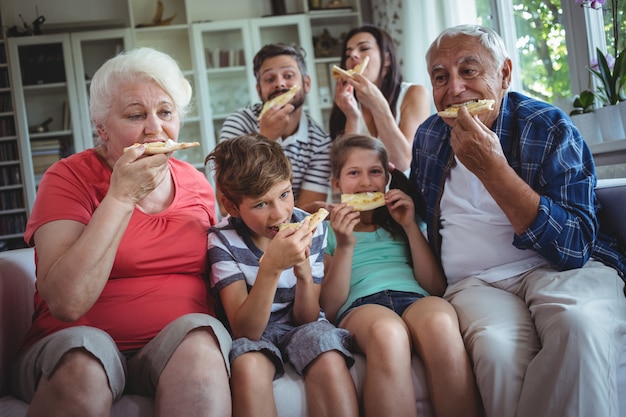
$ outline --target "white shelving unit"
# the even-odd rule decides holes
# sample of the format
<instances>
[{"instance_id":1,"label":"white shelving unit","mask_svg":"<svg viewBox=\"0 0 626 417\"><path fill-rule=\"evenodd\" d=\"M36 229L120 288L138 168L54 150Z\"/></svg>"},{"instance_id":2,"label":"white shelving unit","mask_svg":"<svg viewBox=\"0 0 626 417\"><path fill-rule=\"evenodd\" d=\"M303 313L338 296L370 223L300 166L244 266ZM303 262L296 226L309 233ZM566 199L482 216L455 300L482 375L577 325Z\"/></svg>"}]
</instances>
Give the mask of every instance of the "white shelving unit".
<instances>
[{"instance_id":1,"label":"white shelving unit","mask_svg":"<svg viewBox=\"0 0 626 417\"><path fill-rule=\"evenodd\" d=\"M0 113L0 119L15 116L15 136L0 137L0 146L6 141L18 143L20 157L13 162L0 160L0 166L15 164L23 172L21 185L14 185L24 192L26 218L34 202L39 180L45 169L61 157L92 147L95 131L90 122L88 107L89 79L104 61L125 48L150 46L170 54L178 63L194 89L193 110L184 121L179 137L179 141L199 141L201 146L176 155L202 170L205 156L213 149L222 121L235 109L259 101L252 66L253 55L266 43L275 42L298 43L307 52L306 59L312 87L305 104L306 110L325 127L334 89L329 67L339 62L338 51L320 48L319 37L325 30L339 43L342 34L361 24L360 0L345 0L345 9L312 9L308 0L285 0L287 15L271 16L270 3L253 0L230 0L227 8L221 0L162 0L164 25L154 24L156 5L155 0L127 0L124 4L128 9L119 14L128 18L127 28L87 31L77 28L82 25L67 25L72 32L10 38L5 42L11 68L5 65L5 71L11 73L6 92L15 94L15 112ZM219 63L220 54L212 55L217 51L227 51L226 66ZM210 50L213 61L208 60ZM4 66L0 62L0 75Z\"/></svg>"},{"instance_id":2,"label":"white shelving unit","mask_svg":"<svg viewBox=\"0 0 626 417\"><path fill-rule=\"evenodd\" d=\"M15 110L6 43L4 38L0 36L0 250L14 249L24 246L23 237L28 212L26 203L23 177L22 161L15 121Z\"/></svg>"},{"instance_id":3,"label":"white shelving unit","mask_svg":"<svg viewBox=\"0 0 626 417\"><path fill-rule=\"evenodd\" d=\"M9 38L7 43L12 70L11 77L16 109L16 126L20 144L24 176L24 183L29 213L34 202L38 184L42 175L48 167L61 158L93 146L94 135L88 111L88 92L89 80L97 68L107 59L122 50L128 43L128 30L107 30L106 31Z\"/></svg>"}]
</instances>

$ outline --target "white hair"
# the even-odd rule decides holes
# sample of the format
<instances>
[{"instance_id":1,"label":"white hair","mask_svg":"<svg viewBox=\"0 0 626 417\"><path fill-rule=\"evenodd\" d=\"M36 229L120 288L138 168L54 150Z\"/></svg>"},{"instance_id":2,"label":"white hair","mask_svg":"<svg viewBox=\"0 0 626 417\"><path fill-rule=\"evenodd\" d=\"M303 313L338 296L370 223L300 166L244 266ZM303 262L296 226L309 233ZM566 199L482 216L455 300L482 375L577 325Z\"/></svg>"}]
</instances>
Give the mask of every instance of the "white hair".
<instances>
[{"instance_id":1,"label":"white hair","mask_svg":"<svg viewBox=\"0 0 626 417\"><path fill-rule=\"evenodd\" d=\"M90 87L90 111L91 119L96 126L103 124L106 120L111 109L112 103L119 90L120 85L128 82L139 81L152 81L159 85L171 98L182 122L189 110L192 93L192 88L174 59L168 55L153 48L143 47L125 51L106 61L94 74Z\"/></svg>"},{"instance_id":2,"label":"white hair","mask_svg":"<svg viewBox=\"0 0 626 417\"><path fill-rule=\"evenodd\" d=\"M460 35L464 35L476 38L491 54L497 68L501 67L505 61L509 56L502 38L492 29L478 25L466 24L448 28L441 32L435 40L431 44L426 54L426 61L429 67L432 53L440 46L442 39L449 37L455 37Z\"/></svg>"}]
</instances>

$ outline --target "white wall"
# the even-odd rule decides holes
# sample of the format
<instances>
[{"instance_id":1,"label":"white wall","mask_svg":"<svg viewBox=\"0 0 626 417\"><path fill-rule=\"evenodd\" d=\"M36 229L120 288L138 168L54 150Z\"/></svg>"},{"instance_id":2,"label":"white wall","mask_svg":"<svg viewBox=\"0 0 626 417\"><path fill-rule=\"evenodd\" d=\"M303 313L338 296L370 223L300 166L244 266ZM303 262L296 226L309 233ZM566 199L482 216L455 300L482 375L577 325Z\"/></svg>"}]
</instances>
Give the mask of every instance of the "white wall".
<instances>
[{"instance_id":1,"label":"white wall","mask_svg":"<svg viewBox=\"0 0 626 417\"><path fill-rule=\"evenodd\" d=\"M22 28L22 22L19 17L20 13L29 26L40 15L45 16L45 24L56 25L72 22L107 21L123 21L127 26L129 21L127 2L133 0L0 0L0 7L2 14L3 26L7 28L16 25ZM212 20L255 17L270 14L271 8L269 0L203 0L198 2L202 7L211 9ZM364 21L368 21L370 14L369 0L360 0ZM287 0L288 12L294 12L297 4L303 0ZM154 1L156 9L156 0Z\"/></svg>"},{"instance_id":2,"label":"white wall","mask_svg":"<svg viewBox=\"0 0 626 417\"><path fill-rule=\"evenodd\" d=\"M20 13L25 21L29 26L38 17L37 13L45 17L44 28L46 24L55 25L70 22L101 21L123 21L128 24L128 13L127 0L21 0L0 0L0 7L2 11L3 26L7 28L16 25L22 28L22 22L19 17Z\"/></svg>"}]
</instances>

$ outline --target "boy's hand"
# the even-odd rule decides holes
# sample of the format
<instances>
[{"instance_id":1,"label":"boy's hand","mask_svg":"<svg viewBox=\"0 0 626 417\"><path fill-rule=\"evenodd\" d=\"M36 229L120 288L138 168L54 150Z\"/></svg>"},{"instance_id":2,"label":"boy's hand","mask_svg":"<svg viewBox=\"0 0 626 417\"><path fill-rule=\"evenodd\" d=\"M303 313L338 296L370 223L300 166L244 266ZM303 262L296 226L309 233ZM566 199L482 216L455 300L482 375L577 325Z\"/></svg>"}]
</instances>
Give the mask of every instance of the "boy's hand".
<instances>
[{"instance_id":1,"label":"boy's hand","mask_svg":"<svg viewBox=\"0 0 626 417\"><path fill-rule=\"evenodd\" d=\"M298 280L307 281L312 281L312 272L310 263L309 258L310 252L310 248L306 248L306 256L304 260L294 266L294 274Z\"/></svg>"},{"instance_id":2,"label":"boy's hand","mask_svg":"<svg viewBox=\"0 0 626 417\"><path fill-rule=\"evenodd\" d=\"M280 231L275 235L263 256L262 264L266 267L281 271L295 266L308 259L313 233L307 232L310 220L306 218L298 229L286 228Z\"/></svg>"}]
</instances>

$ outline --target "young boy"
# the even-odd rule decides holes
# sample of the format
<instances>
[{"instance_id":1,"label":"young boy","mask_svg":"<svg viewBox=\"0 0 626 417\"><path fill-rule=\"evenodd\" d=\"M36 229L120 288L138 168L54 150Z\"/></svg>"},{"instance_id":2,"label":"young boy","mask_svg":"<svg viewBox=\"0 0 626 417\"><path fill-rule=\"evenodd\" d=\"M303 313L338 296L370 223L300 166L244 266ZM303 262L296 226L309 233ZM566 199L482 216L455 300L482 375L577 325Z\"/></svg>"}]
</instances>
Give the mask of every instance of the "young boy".
<instances>
[{"instance_id":1,"label":"young boy","mask_svg":"<svg viewBox=\"0 0 626 417\"><path fill-rule=\"evenodd\" d=\"M312 416L358 416L357 394L348 369L354 361L348 349L349 334L344 330L336 328L326 320L319 304L327 227L323 222L312 232L308 232L307 213L294 207L291 166L280 145L257 134L251 134L220 142L207 158L215 171L217 189L221 191L220 202L229 214L221 223L210 229L208 239L208 256L211 267L211 287L219 296L229 322L234 339L230 355L234 416L277 416L272 381L284 373L284 362L291 363L297 372L305 378L308 414ZM281 224L303 221L301 227L278 229Z\"/></svg>"}]
</instances>

